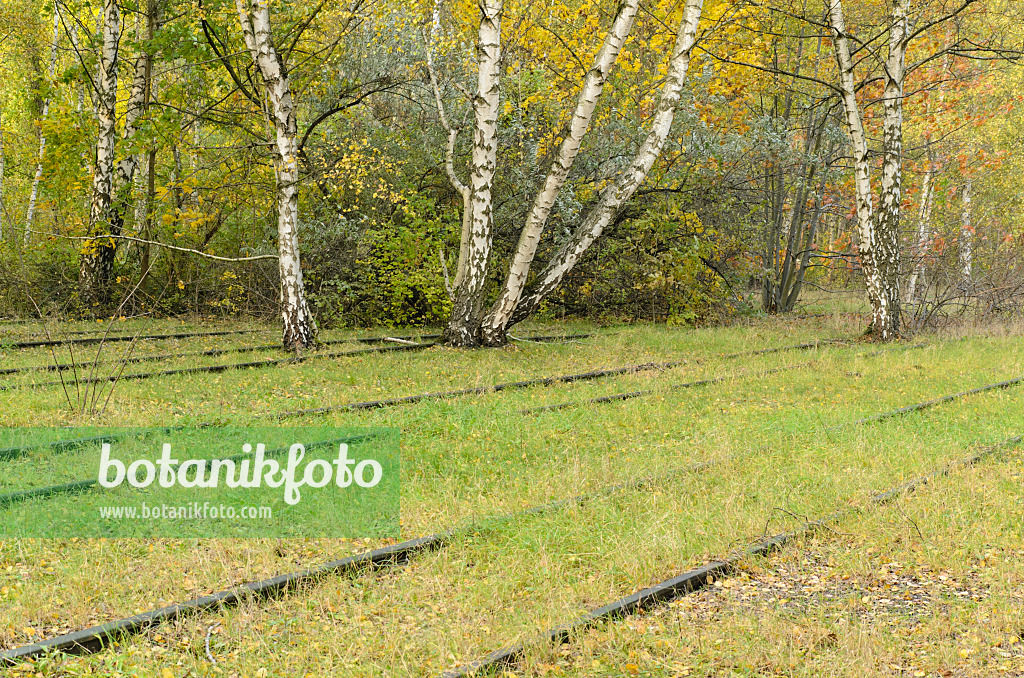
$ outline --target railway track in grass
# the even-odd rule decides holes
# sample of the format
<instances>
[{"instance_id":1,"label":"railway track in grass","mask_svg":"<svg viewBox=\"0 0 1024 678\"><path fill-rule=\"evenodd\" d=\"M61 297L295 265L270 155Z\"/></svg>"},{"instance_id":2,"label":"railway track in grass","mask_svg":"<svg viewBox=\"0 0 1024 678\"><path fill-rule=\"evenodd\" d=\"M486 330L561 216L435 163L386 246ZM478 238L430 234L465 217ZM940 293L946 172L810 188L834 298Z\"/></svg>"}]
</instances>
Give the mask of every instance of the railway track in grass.
<instances>
[{"instance_id":1,"label":"railway track in grass","mask_svg":"<svg viewBox=\"0 0 1024 678\"><path fill-rule=\"evenodd\" d=\"M795 539L815 533L860 512L859 507L836 510L818 519L805 522L795 529L758 540L726 557L686 571L647 588L604 605L576 619L546 631L535 643L563 644L572 642L574 635L598 624L654 608L708 586L716 579L724 578L735 572L740 561L753 557L770 555ZM974 465L998 451L1019 446L1024 436L1016 435L943 465L922 476L871 495L868 504L874 506L887 504L936 479L947 475L958 467ZM442 673L440 678L461 678L499 670L511 666L525 653L527 646L523 644L514 644L494 651L486 656Z\"/></svg>"},{"instance_id":2,"label":"railway track in grass","mask_svg":"<svg viewBox=\"0 0 1024 678\"><path fill-rule=\"evenodd\" d=\"M661 393L665 390L676 390L716 384L739 377L759 377L807 366L811 363L805 363L797 365L775 368L759 372L752 375L730 375L670 385L661 390L649 389L626 392L597 397L580 401L574 401L544 406L533 407L520 410L520 414L531 414L543 412L558 411L589 404L600 404L621 401L653 395ZM906 350L924 348L928 344L917 344L912 346L889 349L883 349L867 354L863 357L869 357L894 350Z\"/></svg>"},{"instance_id":3,"label":"railway track in grass","mask_svg":"<svg viewBox=\"0 0 1024 678\"><path fill-rule=\"evenodd\" d=\"M537 385L548 385L587 380L628 373L631 367L597 371L560 377L546 378L454 391L424 394L392 399L349 404L328 409L322 408L281 413L272 416L278 418L285 418L302 414L315 414L343 409L352 411L383 408L419 402L430 399L497 392ZM866 424L923 410L961 398L989 391L1009 388L1024 382L1023 376L1017 378L943 396L892 410L858 420L849 425ZM88 479L0 495L0 508L31 499L42 499L87 491L97 484L95 480ZM796 365L779 367L751 374L732 375L671 385L667 388L674 390L704 386L740 377L762 377L777 373L812 366L814 360ZM99 442L112 439L109 436L55 441L45 446L58 452L75 449L83 444ZM600 397L568 405L614 402L654 394L654 389ZM40 446L18 447L0 448L0 461L15 459ZM520 410L519 414L529 414L563 408L568 404ZM898 347L871 352L868 357L905 348ZM835 426L826 430L833 431L843 427ZM214 424L200 424L197 426L214 426ZM917 348L925 345L917 345L908 348ZM743 354L728 354L732 357Z\"/></svg>"},{"instance_id":4,"label":"railway track in grass","mask_svg":"<svg viewBox=\"0 0 1024 678\"><path fill-rule=\"evenodd\" d=\"M0 340L0 345L14 349L22 349L71 345L84 345L114 343L130 341L141 341L211 337L272 332L277 330L228 330L200 333L177 333L146 335L124 335L74 338L37 340L8 342Z\"/></svg>"},{"instance_id":5,"label":"railway track in grass","mask_svg":"<svg viewBox=\"0 0 1024 678\"><path fill-rule=\"evenodd\" d=\"M607 487L592 493L473 521L465 526L445 530L351 556L322 565L231 588L184 602L0 652L0 665L14 665L50 652L85 653L97 651L119 638L144 631L156 625L205 611L239 604L245 600L277 596L326 576L348 575L368 570L376 570L407 561L420 553L444 548L460 536L494 528L507 522L580 504L623 491L639 489L681 474L698 473L720 464L724 459L695 462L652 476ZM548 641L561 642L588 625L650 607L706 585L710 577L721 576L732 570L739 556L711 563L604 606L577 620L552 630L545 636ZM949 463L915 480L876 494L878 501L889 501L932 479L946 474L959 463L974 463L997 450L1020 445L1021 436L1014 436L961 460ZM797 530L762 540L740 553L742 557L775 550L798 535L826 525L848 514L848 510L806 524ZM522 653L524 646L518 645L497 650L484 658L455 669L445 676L460 676L508 664ZM872 417L855 420L848 425L863 425L907 414L950 401L950 396L888 411ZM959 397L1001 387L995 383L986 388L959 392Z\"/></svg>"},{"instance_id":6,"label":"railway track in grass","mask_svg":"<svg viewBox=\"0 0 1024 678\"><path fill-rule=\"evenodd\" d=\"M285 418L310 414L318 414L338 410L353 410L376 409L414 403L429 400L504 391L531 387L537 385L549 385L591 380L648 370L663 370L683 364L687 361L671 361L660 363L647 363L603 370L597 370L578 374L538 378L489 386L421 394L390 399L352 403L311 409L287 411L263 416L269 418ZM718 356L722 358L733 358L792 350L801 350L842 343L838 340L827 340L823 342L805 343L789 346L755 350ZM58 440L45 445L51 450L60 451L73 449L79 445L98 441L95 437ZM37 445L32 447L18 447L0 448L0 461L15 459L25 454L31 449L38 449L42 446ZM389 350L409 350L409 346L385 347ZM214 426L210 423L203 423L196 426ZM550 337L541 337L540 340L554 340ZM350 351L341 355L352 355ZM584 338L591 335L577 335ZM706 382L693 382L698 385ZM377 349L363 349L368 351ZM704 361L698 360L696 364Z\"/></svg>"},{"instance_id":7,"label":"railway track in grass","mask_svg":"<svg viewBox=\"0 0 1024 678\"><path fill-rule=\"evenodd\" d=\"M408 342L393 346L383 346L322 353L314 353L284 358L205 366L137 373L121 373L98 377L79 378L70 382L75 385L142 380L169 376L209 373L218 373L236 369L257 369L302 363L312 360L346 357L368 354L423 350L435 346L435 343L422 343ZM64 380L51 380L53 381L0 385L0 391L9 391L21 388L36 388L69 385ZM586 334L576 335L555 335L532 337L528 339L533 342L552 343L588 338L596 335ZM110 361L110 364L118 365L145 361L147 357L141 357L137 360L130 359ZM192 355L217 355L217 353L203 352ZM186 357L185 353L169 357ZM169 356L159 356L151 359L166 358ZM351 343L346 340L337 343ZM92 365L97 363L86 363Z\"/></svg>"},{"instance_id":8,"label":"railway track in grass","mask_svg":"<svg viewBox=\"0 0 1024 678\"><path fill-rule=\"evenodd\" d=\"M666 365L676 366L684 362L677 361L672 363L651 363L556 377L544 377L530 380L452 391L422 394L391 399L347 404L347 405L279 413L271 416L278 419L310 414L318 414L338 409L355 410L377 409L415 403L427 400L504 391L540 385L548 386L560 383L571 383L637 372L646 369L666 369ZM97 484L95 480L86 479L61 484L9 493L0 494L0 508L31 499L42 499L87 491ZM61 440L41 445L0 448L0 462L16 459L35 449L45 447L56 453L73 450L90 443L105 442L124 437L123 433L117 435ZM756 350L743 353L727 354L723 357L732 358L747 355L759 355L791 349L807 349L813 344L800 344L795 346ZM814 360L798 365L772 369L760 374L765 375L781 371L811 366ZM703 380L675 387L698 386L723 381L736 375L708 380ZM208 423L197 426L215 426Z\"/></svg>"},{"instance_id":9,"label":"railway track in grass","mask_svg":"<svg viewBox=\"0 0 1024 678\"><path fill-rule=\"evenodd\" d=\"M128 357L117 360L93 361L78 363L57 363L0 369L0 376L14 375L40 371L57 372L69 371L85 367L131 364L196 357L215 356L239 353L275 350L282 350L281 344L264 344L258 345L213 349L201 351ZM439 335L412 335L403 337L370 337L328 340L318 342L318 346L330 346L351 343L384 343L388 341L413 344L421 343L413 340L436 339Z\"/></svg>"}]
</instances>

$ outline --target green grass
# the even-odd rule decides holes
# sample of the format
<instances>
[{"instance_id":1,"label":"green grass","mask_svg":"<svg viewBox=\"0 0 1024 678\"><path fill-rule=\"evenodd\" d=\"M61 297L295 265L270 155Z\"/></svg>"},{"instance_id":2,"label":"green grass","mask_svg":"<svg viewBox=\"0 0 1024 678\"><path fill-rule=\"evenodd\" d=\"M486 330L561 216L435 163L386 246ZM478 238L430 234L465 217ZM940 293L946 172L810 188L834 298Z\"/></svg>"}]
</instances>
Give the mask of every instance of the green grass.
<instances>
[{"instance_id":1,"label":"green grass","mask_svg":"<svg viewBox=\"0 0 1024 678\"><path fill-rule=\"evenodd\" d=\"M208 614L156 629L95 656L40 663L30 669L46 675L197 675L362 675L430 675L518 640L529 642L542 630L710 559L723 556L759 534L780 532L842 506L865 506L868 496L964 454L965 449L1024 431L1024 400L1020 389L986 393L898 419L856 426L849 422L900 406L1024 374L1024 350L1013 336L924 337L928 347L873 354L874 345L833 346L729 360L720 354L836 336L857 337L860 320L838 316L795 322L768 318L745 326L699 330L639 326L568 344L524 344L497 351L431 350L316 361L296 366L119 383L103 418L81 421L52 389L21 390L0 416L15 424L164 425L212 420L250 424L282 410L466 387L650 361L686 360L681 367L587 382L299 418L293 423L399 427L402 432L402 537L412 537L648 476L661 478L644 490L628 489L568 509L487 524L440 551L416 557L408 567L354 577L327 578L285 598ZM0 542L0 646L10 647L240 583L333 560L384 541L312 540L29 540ZM690 627L672 618L683 607L669 606L660 627L647 615L601 626L565 648L530 647L525 673L693 675L869 675L891 671L883 661L852 660L848 634L823 624L823 611L808 607L789 628L778 619L785 609L734 609L723 626ZM902 511L931 539L932 551L919 544L931 567L952 567L959 550L1010 549L1020 543L1019 484L986 485L986 472L1013 468L1010 454L940 481L891 507L871 510L808 542L787 549L784 559L822 548L840 573L866 561L858 542L880 549L914 549ZM653 388L646 398L524 415L520 409ZM900 636L888 632L870 636L871 653L908 665ZM35 459L51 478L67 477L75 458ZM726 375L726 382L692 389L671 389L672 384ZM708 459L717 462L702 472L672 475L671 470ZM900 542L874 522L884 516L901 523ZM956 621L969 630L972 609L951 601ZM987 671L976 652L949 665ZM203 647L208 628L217 624L210 641L218 664L210 666ZM768 559L750 564L750 577L775 565ZM911 508L941 491L933 510ZM974 519L994 521L976 535L969 530ZM766 376L759 373L785 364L802 367ZM973 508L957 491L989 502ZM955 546L954 534L969 536L968 544Z\"/></svg>"}]
</instances>

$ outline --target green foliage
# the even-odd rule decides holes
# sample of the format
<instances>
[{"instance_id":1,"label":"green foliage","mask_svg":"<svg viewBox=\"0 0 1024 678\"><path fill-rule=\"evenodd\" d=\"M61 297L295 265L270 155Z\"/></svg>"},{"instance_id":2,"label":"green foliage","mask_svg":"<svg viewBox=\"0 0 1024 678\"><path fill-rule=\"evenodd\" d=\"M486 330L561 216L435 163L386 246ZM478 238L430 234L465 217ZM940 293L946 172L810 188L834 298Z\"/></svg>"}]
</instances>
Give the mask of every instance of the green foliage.
<instances>
[{"instance_id":1,"label":"green foliage","mask_svg":"<svg viewBox=\"0 0 1024 678\"><path fill-rule=\"evenodd\" d=\"M680 199L658 201L635 218L618 224L595 249L552 300L574 315L602 315L664 321L673 324L703 324L721 315L735 312L735 300L731 298L735 281L745 273L740 255L741 243L734 237L706 225Z\"/></svg>"},{"instance_id":2,"label":"green foliage","mask_svg":"<svg viewBox=\"0 0 1024 678\"><path fill-rule=\"evenodd\" d=\"M425 196L415 194L388 219L374 222L372 227L358 229L321 226L307 230L308 236L305 240L307 268L306 278L312 304L321 322L327 325L364 324L423 326L442 323L450 309L439 254L445 247L446 235L451 229L436 213L436 206Z\"/></svg>"}]
</instances>

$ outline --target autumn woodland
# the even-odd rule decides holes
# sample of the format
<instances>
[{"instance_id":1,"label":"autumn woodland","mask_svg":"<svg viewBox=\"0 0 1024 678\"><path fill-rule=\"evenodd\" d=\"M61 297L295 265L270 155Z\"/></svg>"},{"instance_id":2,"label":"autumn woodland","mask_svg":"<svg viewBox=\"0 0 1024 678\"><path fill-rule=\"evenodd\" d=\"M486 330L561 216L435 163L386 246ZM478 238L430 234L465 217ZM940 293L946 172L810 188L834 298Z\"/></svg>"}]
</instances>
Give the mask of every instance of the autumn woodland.
<instances>
[{"instance_id":1,"label":"autumn woodland","mask_svg":"<svg viewBox=\"0 0 1024 678\"><path fill-rule=\"evenodd\" d=\"M1024 316L1024 2L1001 0L0 0L0 677L239 678L462 676L1024 677Z\"/></svg>"}]
</instances>

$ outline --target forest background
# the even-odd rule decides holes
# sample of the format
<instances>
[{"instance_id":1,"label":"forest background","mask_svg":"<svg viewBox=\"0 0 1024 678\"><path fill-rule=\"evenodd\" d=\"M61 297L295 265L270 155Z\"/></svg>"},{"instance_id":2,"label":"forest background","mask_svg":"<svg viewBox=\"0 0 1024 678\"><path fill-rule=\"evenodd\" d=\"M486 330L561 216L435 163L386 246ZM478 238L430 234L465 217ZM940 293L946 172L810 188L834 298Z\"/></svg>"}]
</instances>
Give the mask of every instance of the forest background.
<instances>
[{"instance_id":1,"label":"forest background","mask_svg":"<svg viewBox=\"0 0 1024 678\"><path fill-rule=\"evenodd\" d=\"M523 275L527 297L629 170L659 124L668 123L653 164L555 286L524 313L702 323L744 311L788 312L808 287L864 290L864 246L895 208L893 288L905 331L959 312L1015 313L1024 297L1022 190L1021 10L1010 0L851 2L603 2L599 0L450 2L363 0L341 3L148 0L0 0L0 314L92 317L181 314L271 316L289 304L281 253L294 241L300 289L317 326L452 324L473 255L470 217L485 217L488 241L466 341L481 339L480 318L514 275L522 234L556 173L588 92L598 92L578 148L545 212L534 262ZM666 119L666 92L678 66L685 79ZM489 167L485 209L471 206L483 193L473 182ZM310 332L289 333L286 313L285 345L306 344ZM864 222L863 197L879 195ZM839 58L845 38L851 69Z\"/></svg>"}]
</instances>

